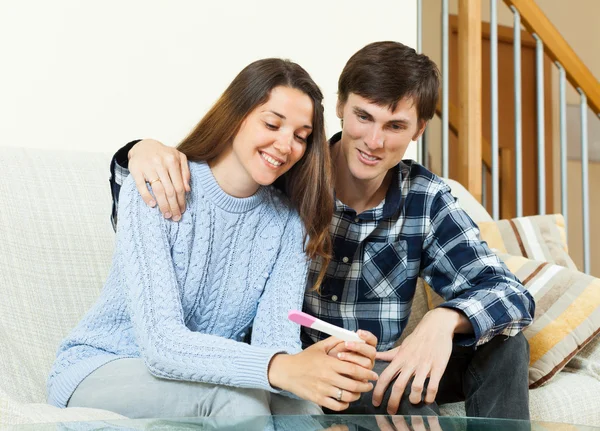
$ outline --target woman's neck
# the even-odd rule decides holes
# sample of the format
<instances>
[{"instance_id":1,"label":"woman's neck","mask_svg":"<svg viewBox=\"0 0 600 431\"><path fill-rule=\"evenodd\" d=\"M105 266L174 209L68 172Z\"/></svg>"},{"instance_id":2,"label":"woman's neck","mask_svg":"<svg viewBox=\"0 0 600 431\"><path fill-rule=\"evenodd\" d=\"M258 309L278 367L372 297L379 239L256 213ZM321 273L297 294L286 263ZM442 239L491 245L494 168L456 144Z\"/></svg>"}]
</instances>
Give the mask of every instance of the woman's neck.
<instances>
[{"instance_id":1,"label":"woman's neck","mask_svg":"<svg viewBox=\"0 0 600 431\"><path fill-rule=\"evenodd\" d=\"M254 195L260 186L252 178L239 161L230 148L216 159L208 163L214 177L221 188L226 193L237 198L246 198Z\"/></svg>"}]
</instances>

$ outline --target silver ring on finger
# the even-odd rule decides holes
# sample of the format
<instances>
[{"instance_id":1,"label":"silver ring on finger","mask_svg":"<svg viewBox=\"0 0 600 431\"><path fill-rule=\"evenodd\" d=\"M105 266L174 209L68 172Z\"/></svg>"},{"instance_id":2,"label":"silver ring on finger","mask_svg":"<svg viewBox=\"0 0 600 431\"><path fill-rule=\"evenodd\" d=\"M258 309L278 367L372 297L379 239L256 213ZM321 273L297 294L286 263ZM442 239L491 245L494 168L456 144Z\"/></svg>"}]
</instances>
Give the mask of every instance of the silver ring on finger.
<instances>
[{"instance_id":1,"label":"silver ring on finger","mask_svg":"<svg viewBox=\"0 0 600 431\"><path fill-rule=\"evenodd\" d=\"M339 388L338 389L338 393L336 399L337 401L341 401L342 399L343 394L343 390Z\"/></svg>"}]
</instances>

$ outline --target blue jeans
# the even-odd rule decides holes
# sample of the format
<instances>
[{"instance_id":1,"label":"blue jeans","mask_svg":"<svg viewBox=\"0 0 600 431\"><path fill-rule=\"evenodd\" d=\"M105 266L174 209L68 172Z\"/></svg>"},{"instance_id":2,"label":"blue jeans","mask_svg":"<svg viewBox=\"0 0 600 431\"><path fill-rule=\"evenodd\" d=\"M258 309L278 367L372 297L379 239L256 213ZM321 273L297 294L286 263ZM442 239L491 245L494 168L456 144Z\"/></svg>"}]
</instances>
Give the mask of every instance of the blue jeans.
<instances>
[{"instance_id":1,"label":"blue jeans","mask_svg":"<svg viewBox=\"0 0 600 431\"><path fill-rule=\"evenodd\" d=\"M523 334L519 334L513 337L498 336L476 349L454 345L448 365L440 382L438 393L435 402L428 405L423 402L413 405L408 399L412 381L408 384L400 403L397 415L410 415L431 416L440 414L438 405L461 401L465 401L466 415L472 417L485 417L529 420L528 368L529 364L529 345ZM382 404L378 407L372 406L372 392L365 393L343 413L348 414L388 414L386 409L394 380L386 390ZM373 370L379 374L388 366L389 362L377 361ZM326 413L336 413L327 410Z\"/></svg>"}]
</instances>

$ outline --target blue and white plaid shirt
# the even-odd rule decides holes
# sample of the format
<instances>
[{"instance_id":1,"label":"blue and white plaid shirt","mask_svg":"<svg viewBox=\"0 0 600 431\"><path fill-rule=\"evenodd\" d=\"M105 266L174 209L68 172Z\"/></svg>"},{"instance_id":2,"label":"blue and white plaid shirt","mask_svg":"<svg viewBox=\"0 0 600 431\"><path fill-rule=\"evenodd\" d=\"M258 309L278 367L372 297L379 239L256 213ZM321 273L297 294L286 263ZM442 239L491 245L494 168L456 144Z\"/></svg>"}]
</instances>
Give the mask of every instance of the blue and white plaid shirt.
<instances>
[{"instance_id":1,"label":"blue and white plaid shirt","mask_svg":"<svg viewBox=\"0 0 600 431\"><path fill-rule=\"evenodd\" d=\"M387 350L394 346L407 324L418 277L422 277L431 287L447 301L441 306L459 310L465 314L474 327L474 334L469 336L457 335L454 340L464 345L477 345L485 343L498 334L514 335L532 322L535 307L533 298L517 279L479 237L479 229L453 197L447 184L422 166L409 160L398 165L384 201L374 208L359 214L336 199L333 219L330 230L333 241L334 255L320 293L310 291L305 295L304 311L323 320L350 330L365 329L378 336L378 350ZM303 334L303 343L307 345L325 338L325 334L307 328ZM312 264L308 285L313 284L320 269L318 262ZM338 132L330 142L334 145L342 137Z\"/></svg>"},{"instance_id":2,"label":"blue and white plaid shirt","mask_svg":"<svg viewBox=\"0 0 600 431\"><path fill-rule=\"evenodd\" d=\"M128 165L128 151L141 140L135 140L130 142L115 153L111 159L110 168L110 177L109 181L110 185L113 202L111 216L111 222L116 233L118 216L118 205L120 190L122 185L129 174Z\"/></svg>"},{"instance_id":3,"label":"blue and white plaid shirt","mask_svg":"<svg viewBox=\"0 0 600 431\"><path fill-rule=\"evenodd\" d=\"M459 310L468 318L474 328L474 335L455 335L455 341L463 345L481 345L498 334L515 335L532 322L535 308L534 300L518 280L480 238L478 228L453 197L447 184L422 166L409 160L398 165L384 201L374 208L359 214L336 199L334 216L330 229L333 241L334 254L320 293L308 291L305 297L304 311L323 320L350 330L365 329L378 336L378 351L390 349L394 346L407 324L418 277L422 277L432 288L446 300L441 306ZM112 218L116 226L118 193L124 179L128 174L126 153L138 141L134 141L119 151L111 163L111 187L114 202ZM328 337L317 331L303 328L302 338L305 346ZM308 285L312 286L321 266L315 262L311 268ZM334 144L342 137L339 132L330 141Z\"/></svg>"}]
</instances>

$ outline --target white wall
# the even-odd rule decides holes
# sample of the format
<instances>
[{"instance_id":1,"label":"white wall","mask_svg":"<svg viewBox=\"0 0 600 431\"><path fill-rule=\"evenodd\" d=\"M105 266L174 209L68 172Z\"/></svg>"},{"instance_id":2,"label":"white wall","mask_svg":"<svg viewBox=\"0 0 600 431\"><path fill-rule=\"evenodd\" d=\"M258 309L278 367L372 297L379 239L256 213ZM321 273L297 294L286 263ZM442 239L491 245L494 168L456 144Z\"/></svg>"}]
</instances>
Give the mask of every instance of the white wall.
<instances>
[{"instance_id":1,"label":"white wall","mask_svg":"<svg viewBox=\"0 0 600 431\"><path fill-rule=\"evenodd\" d=\"M416 0L376 0L370 3L360 0L305 0L301 2L266 0L245 1L155 0L107 0L103 1L61 0L0 0L0 145L112 152L129 140L139 137L152 137L172 145L177 144L198 121L239 71L252 60L273 56L289 58L305 67L324 91L328 133L337 132L339 123L334 112L338 76L350 55L368 43L379 40L397 40L411 46L416 46ZM414 144L406 156L416 158Z\"/></svg>"}]
</instances>

